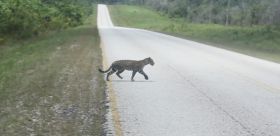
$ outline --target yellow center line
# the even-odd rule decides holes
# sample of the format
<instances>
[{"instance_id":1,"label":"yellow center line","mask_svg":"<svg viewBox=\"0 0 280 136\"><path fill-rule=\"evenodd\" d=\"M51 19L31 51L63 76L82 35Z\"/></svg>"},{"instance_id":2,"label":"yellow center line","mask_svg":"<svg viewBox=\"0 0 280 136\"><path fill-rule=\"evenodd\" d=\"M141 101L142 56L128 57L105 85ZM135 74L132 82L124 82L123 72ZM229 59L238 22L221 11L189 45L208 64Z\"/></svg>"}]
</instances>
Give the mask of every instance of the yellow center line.
<instances>
[{"instance_id":1,"label":"yellow center line","mask_svg":"<svg viewBox=\"0 0 280 136\"><path fill-rule=\"evenodd\" d=\"M114 131L116 136L123 136L123 132L121 127L120 118L120 117L117 106L117 97L115 92L113 88L113 84L111 82L107 82L108 90L108 94L110 107L112 115L112 119L114 127ZM108 66L107 58L103 43L102 42L101 40L100 46L102 51L103 61L103 67L105 68L109 67Z\"/></svg>"},{"instance_id":2,"label":"yellow center line","mask_svg":"<svg viewBox=\"0 0 280 136\"><path fill-rule=\"evenodd\" d=\"M264 82L265 81L261 81L257 79L255 79L249 76L244 74L244 73L239 72L235 70L230 67L222 65L219 63L215 63L217 62L210 60L212 59L206 58L204 58L210 62L214 63L227 70L231 72L232 73L236 74L238 76L242 77L248 81L252 83L256 83L253 85L255 85L264 89L273 93L278 93L280 92L280 88L278 88L269 84Z\"/></svg>"},{"instance_id":3,"label":"yellow center line","mask_svg":"<svg viewBox=\"0 0 280 136\"><path fill-rule=\"evenodd\" d=\"M280 91L280 89L274 86L264 82L265 81L263 81L256 79L255 79L240 72L236 71L231 68L227 67L224 66L224 67L233 73L235 73L235 74L240 76L248 80L249 81L254 82L256 86L258 86L264 89L273 93L279 93Z\"/></svg>"}]
</instances>

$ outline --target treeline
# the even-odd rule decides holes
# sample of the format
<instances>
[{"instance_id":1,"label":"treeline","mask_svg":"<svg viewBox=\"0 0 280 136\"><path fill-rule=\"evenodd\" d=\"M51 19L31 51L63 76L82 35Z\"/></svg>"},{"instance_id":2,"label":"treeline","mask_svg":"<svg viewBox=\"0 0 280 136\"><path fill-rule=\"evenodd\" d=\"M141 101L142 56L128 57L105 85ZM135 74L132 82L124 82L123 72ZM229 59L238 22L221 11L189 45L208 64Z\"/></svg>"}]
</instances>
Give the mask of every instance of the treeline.
<instances>
[{"instance_id":1,"label":"treeline","mask_svg":"<svg viewBox=\"0 0 280 136\"><path fill-rule=\"evenodd\" d=\"M140 4L147 5L153 8L166 14L170 17L184 17L187 21L197 23L209 23L229 25L251 26L254 25L273 25L280 26L280 0L104 0L112 3L117 3L119 2L129 4Z\"/></svg>"},{"instance_id":2,"label":"treeline","mask_svg":"<svg viewBox=\"0 0 280 136\"><path fill-rule=\"evenodd\" d=\"M95 0L0 0L0 36L5 36L9 35L15 37L22 38L29 37L33 35L38 35L39 33L51 30L57 30L75 26L82 24L84 18L92 13L92 4Z\"/></svg>"}]
</instances>

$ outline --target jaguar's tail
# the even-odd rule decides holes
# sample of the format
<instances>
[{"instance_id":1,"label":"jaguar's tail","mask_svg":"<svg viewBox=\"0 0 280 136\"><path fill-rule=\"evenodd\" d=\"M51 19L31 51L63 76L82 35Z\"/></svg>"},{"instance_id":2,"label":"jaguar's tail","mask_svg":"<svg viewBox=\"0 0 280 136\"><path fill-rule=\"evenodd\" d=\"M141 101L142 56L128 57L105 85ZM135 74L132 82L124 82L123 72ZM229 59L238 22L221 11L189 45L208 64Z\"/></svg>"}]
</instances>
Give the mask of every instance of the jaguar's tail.
<instances>
[{"instance_id":1,"label":"jaguar's tail","mask_svg":"<svg viewBox=\"0 0 280 136\"><path fill-rule=\"evenodd\" d=\"M104 73L106 73L110 71L112 67L111 65L107 70L103 71L102 69L98 68L99 72Z\"/></svg>"}]
</instances>

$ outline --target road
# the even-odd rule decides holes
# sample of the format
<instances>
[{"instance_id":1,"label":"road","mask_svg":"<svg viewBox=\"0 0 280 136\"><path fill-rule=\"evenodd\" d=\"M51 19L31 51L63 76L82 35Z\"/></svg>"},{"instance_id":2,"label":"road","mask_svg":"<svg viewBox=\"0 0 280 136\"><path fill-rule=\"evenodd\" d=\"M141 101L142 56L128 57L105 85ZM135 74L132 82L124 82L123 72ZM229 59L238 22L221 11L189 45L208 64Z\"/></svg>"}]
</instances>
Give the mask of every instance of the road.
<instances>
[{"instance_id":1,"label":"road","mask_svg":"<svg viewBox=\"0 0 280 136\"><path fill-rule=\"evenodd\" d=\"M155 62L155 66L148 66L144 69L150 78L147 82L141 74L136 75L136 82L130 82L131 72L125 72L121 75L125 78L122 80L115 75L111 76L112 81L108 82L111 98L112 120L115 135L138 136L280 136L280 65L275 63L255 58L237 53L195 42L145 30L119 27L114 26L111 21L106 5L98 5L98 25L99 31L102 41L102 47L104 58L104 62L106 66L110 65L113 61L121 59L134 59L138 60L148 57L152 57Z\"/></svg>"}]
</instances>

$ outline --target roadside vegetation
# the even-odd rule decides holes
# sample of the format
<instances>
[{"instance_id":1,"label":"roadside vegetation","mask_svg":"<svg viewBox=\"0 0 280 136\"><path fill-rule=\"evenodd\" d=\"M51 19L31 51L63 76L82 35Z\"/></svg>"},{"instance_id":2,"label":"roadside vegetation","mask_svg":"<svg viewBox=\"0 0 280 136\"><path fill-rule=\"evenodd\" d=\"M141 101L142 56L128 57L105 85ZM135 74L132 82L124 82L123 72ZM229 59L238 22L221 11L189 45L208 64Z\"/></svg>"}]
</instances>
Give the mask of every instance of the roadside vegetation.
<instances>
[{"instance_id":1,"label":"roadside vegetation","mask_svg":"<svg viewBox=\"0 0 280 136\"><path fill-rule=\"evenodd\" d=\"M105 84L102 75L98 74L96 69L102 62L101 50L99 46L99 38L96 26L96 8L94 6L92 15L84 19L83 22L74 22L73 28L69 28L58 32L54 31L42 34L36 37L15 40L11 39L0 45L0 132L1 136L38 135L103 135L103 126L105 110L104 104L105 94ZM37 30L37 25L32 24L37 20L30 15L25 17L31 22L22 22L23 25L28 24L32 33ZM22 28L11 31L6 27L1 26L1 31L3 35L3 28L7 29L5 34L17 35L17 31L23 30ZM60 21L60 14L56 20L55 16L52 20ZM58 9L51 9L56 15ZM73 26L64 21L63 25ZM17 25L16 26L22 27L25 32L25 26ZM0 6L4 5L2 0ZM27 1L16 1L21 3ZM27 4L21 6L31 6ZM22 12L17 11L18 15ZM77 27L76 26L80 24L84 24ZM11 25L10 21L7 25ZM37 15L37 12L32 13Z\"/></svg>"},{"instance_id":2,"label":"roadside vegetation","mask_svg":"<svg viewBox=\"0 0 280 136\"><path fill-rule=\"evenodd\" d=\"M74 27L82 24L84 21L92 12L91 3L92 5L93 0L41 0L1 0L0 3L0 44L6 41L7 38L14 38L18 39L27 38L38 35L45 32L57 30L62 30L70 27Z\"/></svg>"},{"instance_id":3,"label":"roadside vegetation","mask_svg":"<svg viewBox=\"0 0 280 136\"><path fill-rule=\"evenodd\" d=\"M181 16L169 16L171 15L161 11L157 11L152 8L147 8L149 7L141 5L136 6L120 5L111 5L109 9L113 21L115 25L133 27L146 29L166 33L177 36L197 41L202 42L215 46L236 51L245 54L269 60L277 62L280 62L280 29L278 29L278 25L271 24L271 25L254 24L246 25L228 24L200 23L193 21L192 22L186 18Z\"/></svg>"}]
</instances>

